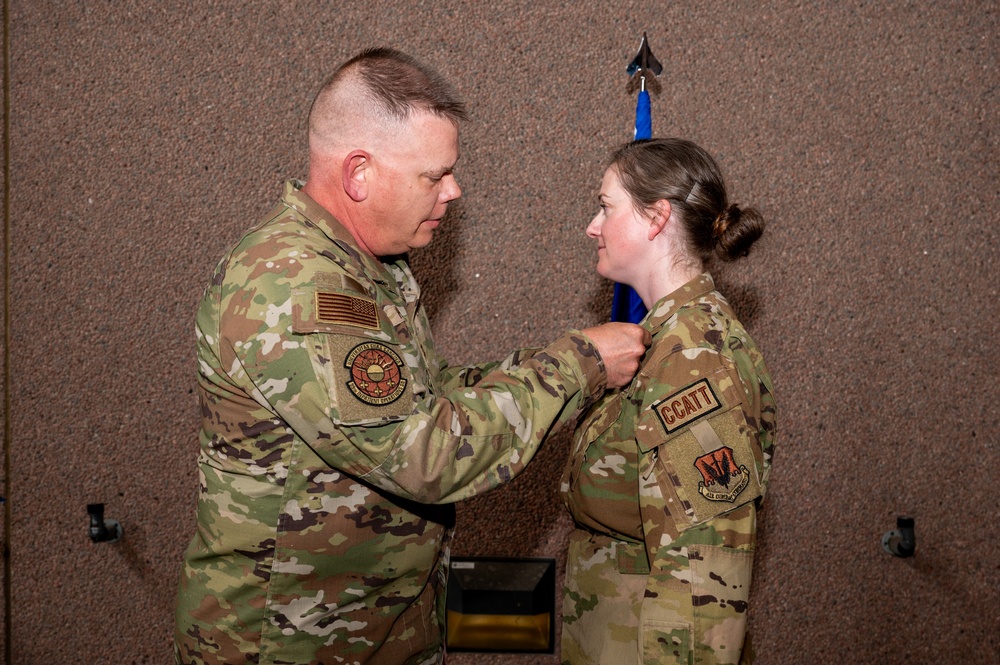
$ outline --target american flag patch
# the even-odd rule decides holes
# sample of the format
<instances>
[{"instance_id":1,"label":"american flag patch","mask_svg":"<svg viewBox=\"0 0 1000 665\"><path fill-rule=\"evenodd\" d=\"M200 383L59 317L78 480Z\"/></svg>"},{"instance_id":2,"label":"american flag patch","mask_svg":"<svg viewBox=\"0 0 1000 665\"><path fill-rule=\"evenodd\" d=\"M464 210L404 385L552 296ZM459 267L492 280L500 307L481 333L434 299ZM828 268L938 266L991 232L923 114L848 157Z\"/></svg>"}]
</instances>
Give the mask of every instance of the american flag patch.
<instances>
[{"instance_id":1,"label":"american flag patch","mask_svg":"<svg viewBox=\"0 0 1000 665\"><path fill-rule=\"evenodd\" d=\"M316 291L316 320L320 323L340 324L372 329L379 329L379 323L375 301L367 298L339 293Z\"/></svg>"}]
</instances>

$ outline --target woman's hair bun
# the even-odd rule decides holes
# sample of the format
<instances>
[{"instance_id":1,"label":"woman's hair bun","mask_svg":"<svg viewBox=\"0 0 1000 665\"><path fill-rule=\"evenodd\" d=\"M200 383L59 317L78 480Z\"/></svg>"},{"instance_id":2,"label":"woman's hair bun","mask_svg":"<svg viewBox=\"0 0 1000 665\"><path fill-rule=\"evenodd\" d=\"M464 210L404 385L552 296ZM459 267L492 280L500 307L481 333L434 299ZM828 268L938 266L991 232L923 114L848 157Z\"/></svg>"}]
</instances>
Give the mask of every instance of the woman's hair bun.
<instances>
[{"instance_id":1,"label":"woman's hair bun","mask_svg":"<svg viewBox=\"0 0 1000 665\"><path fill-rule=\"evenodd\" d=\"M765 223L762 215L754 208L741 209L737 204L731 204L721 211L713 224L713 234L716 238L716 255L724 261L732 261L748 255L751 247L763 234Z\"/></svg>"}]
</instances>

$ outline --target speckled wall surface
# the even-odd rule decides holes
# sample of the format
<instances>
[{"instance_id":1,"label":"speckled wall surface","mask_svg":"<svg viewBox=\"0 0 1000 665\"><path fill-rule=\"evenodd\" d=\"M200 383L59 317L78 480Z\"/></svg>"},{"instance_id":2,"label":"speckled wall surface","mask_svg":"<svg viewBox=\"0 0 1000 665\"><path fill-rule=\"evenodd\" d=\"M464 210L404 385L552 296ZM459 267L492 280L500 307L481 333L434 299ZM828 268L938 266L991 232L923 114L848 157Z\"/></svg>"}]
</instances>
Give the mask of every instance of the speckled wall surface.
<instances>
[{"instance_id":1,"label":"speckled wall surface","mask_svg":"<svg viewBox=\"0 0 1000 665\"><path fill-rule=\"evenodd\" d=\"M8 524L9 511L6 510L8 493L7 477L9 473L4 473L0 483L0 497L4 497L1 507L4 515L0 519L0 536L3 551L9 553ZM0 339L0 353L4 354L3 371L0 375L0 385L6 397L7 373L9 363L6 356L8 347L5 334ZM0 592L5 600L9 598L7 580L9 568L5 566L4 570L0 575ZM8 402L4 399L4 408L0 410L0 426L5 430L8 422L7 411ZM0 630L0 653L6 653L8 642L6 630ZM6 601L0 604L0 620L6 628L8 615ZM0 450L3 452L5 468L8 460L7 452L9 448L8 443L9 436L5 434ZM5 320L8 309L6 299L2 299L0 303L0 314ZM6 270L2 270L0 274L0 285L7 294L6 283L7 279ZM6 142L7 135L5 120L4 128L0 128L0 138ZM0 160L0 175L6 174L6 160ZM8 235L6 228L3 234L3 242L5 247ZM6 119L6 107L0 113L0 118ZM5 556L5 563L10 564L9 556ZM4 249L4 255L8 254ZM5 330L9 327L5 325Z\"/></svg>"},{"instance_id":2,"label":"speckled wall surface","mask_svg":"<svg viewBox=\"0 0 1000 665\"><path fill-rule=\"evenodd\" d=\"M594 272L595 245L584 236L608 151L631 136L635 97L627 95L625 66L646 30L665 71L653 103L654 133L690 137L717 155L737 201L762 206L772 225L749 261L715 273L771 364L778 392L780 435L758 559L752 626L760 663L986 663L1000 653L997 538L1000 395L995 347L998 306L998 7L996 2L886 3L738 2L654 3L627 2L236 2L33 2L11 1L10 398L12 406L9 485L13 663L166 663L178 562L193 530L197 414L192 326L195 303L215 262L231 242L275 201L284 178L305 176L304 120L311 94L335 65L367 45L389 44L424 59L454 80L471 107L458 174L466 193L432 247L413 256L441 347L454 363L497 358L516 346L541 344L564 330L606 320L611 290ZM567 440L560 437L509 487L460 507L456 554L560 557L569 527L555 494ZM905 561L884 553L879 541L901 513L916 517L918 555ZM87 538L86 503L102 502L127 531L121 543L93 545ZM448 663L555 663L554 656L453 656Z\"/></svg>"}]
</instances>

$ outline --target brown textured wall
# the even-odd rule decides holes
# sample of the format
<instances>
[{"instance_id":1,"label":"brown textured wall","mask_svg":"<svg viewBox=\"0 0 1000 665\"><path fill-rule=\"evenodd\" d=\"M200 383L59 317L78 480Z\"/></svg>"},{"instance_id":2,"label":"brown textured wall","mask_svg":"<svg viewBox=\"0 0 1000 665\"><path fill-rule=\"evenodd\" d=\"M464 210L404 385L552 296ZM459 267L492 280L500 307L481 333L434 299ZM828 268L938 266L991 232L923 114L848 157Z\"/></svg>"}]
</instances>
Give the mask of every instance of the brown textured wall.
<instances>
[{"instance_id":1,"label":"brown textured wall","mask_svg":"<svg viewBox=\"0 0 1000 665\"><path fill-rule=\"evenodd\" d=\"M941 663L990 662L1000 652L996 539L999 398L994 325L998 312L998 10L996 2L887 3L739 2L657 3L500 0L480 2L303 2L33 2L11 3L11 363L10 511L13 663L162 663L167 661L178 559L192 532L196 485L193 311L204 282L226 246L275 200L283 178L304 176L303 122L310 94L335 64L368 45L390 44L430 62L455 81L472 106L458 172L466 194L432 248L414 255L441 347L454 363L498 357L513 347L543 343L562 330L605 320L611 290L593 273L594 247L584 234L608 150L630 137L635 98L625 93L625 67L645 29L665 71L653 103L654 133L690 137L718 156L737 200L762 206L772 223L751 259L716 274L771 363L778 390L780 436L761 543L752 625L763 665L821 662ZM505 489L461 506L457 554L560 556L569 525L555 495L567 439L546 447L531 469ZM899 513L915 516L919 549L914 560L895 559L879 545ZM87 538L85 505L101 501L127 531L121 543L92 545ZM553 657L462 656L449 663L553 663Z\"/></svg>"},{"instance_id":2,"label":"brown textured wall","mask_svg":"<svg viewBox=\"0 0 1000 665\"><path fill-rule=\"evenodd\" d=\"M0 497L4 498L0 510L0 548L4 553L4 568L0 575L0 593L5 601L10 598L8 593L9 557L8 519L10 514L8 510L7 498L9 494L7 478L9 474L5 472L0 480ZM3 407L0 411L0 425L5 433L0 450L3 454L3 463L5 470L9 459L8 453L9 449L7 427L9 419L7 414L9 402L4 398ZM4 158L0 160L0 175L4 175L4 182L7 183L6 173L7 137L7 99L5 94L4 108L0 110L0 116L3 120L3 126L0 130L0 137L4 142L3 154ZM0 385L6 398L8 394L7 387L8 380L7 373L10 365L7 354L9 347L4 333L0 338L0 351L3 355L3 369L0 373ZM6 654L8 645L7 630L9 615L6 602L0 602L0 623L3 627L0 631L0 653ZM5 333L9 327L6 323L8 311L6 297L0 300L0 314L3 318ZM4 294L8 294L6 269L0 271L0 284ZM5 248L9 237L9 229L7 225L8 215L4 211L4 230L2 235ZM0 76L0 80L7 81L5 70ZM3 42L6 51L7 41L5 32ZM5 258L8 253L4 248L1 253ZM8 262L4 261L5 269Z\"/></svg>"}]
</instances>

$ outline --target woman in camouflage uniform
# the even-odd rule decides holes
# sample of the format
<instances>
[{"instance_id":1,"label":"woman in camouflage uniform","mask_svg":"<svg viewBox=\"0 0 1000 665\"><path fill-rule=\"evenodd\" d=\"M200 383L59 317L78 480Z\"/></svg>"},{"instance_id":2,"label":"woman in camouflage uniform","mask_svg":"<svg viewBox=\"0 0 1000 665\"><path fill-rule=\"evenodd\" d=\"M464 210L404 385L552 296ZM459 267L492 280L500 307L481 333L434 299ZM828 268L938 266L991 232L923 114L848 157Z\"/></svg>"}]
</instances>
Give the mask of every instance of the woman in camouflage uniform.
<instances>
[{"instance_id":1,"label":"woman in camouflage uniform","mask_svg":"<svg viewBox=\"0 0 1000 665\"><path fill-rule=\"evenodd\" d=\"M745 255L764 230L759 212L730 204L718 166L704 150L687 140L655 139L630 142L615 153L602 182L599 211L586 233L598 241L598 273L633 288L650 311L642 323L653 335L652 345L634 382L622 391L606 395L581 422L560 490L577 524L569 547L563 608L562 661L567 664L750 663L746 624L758 505L766 488L775 434L775 406L771 379L761 354L704 268L712 256L728 261Z\"/></svg>"}]
</instances>

